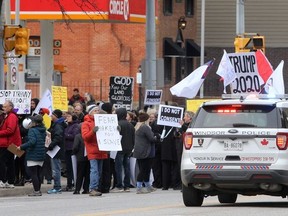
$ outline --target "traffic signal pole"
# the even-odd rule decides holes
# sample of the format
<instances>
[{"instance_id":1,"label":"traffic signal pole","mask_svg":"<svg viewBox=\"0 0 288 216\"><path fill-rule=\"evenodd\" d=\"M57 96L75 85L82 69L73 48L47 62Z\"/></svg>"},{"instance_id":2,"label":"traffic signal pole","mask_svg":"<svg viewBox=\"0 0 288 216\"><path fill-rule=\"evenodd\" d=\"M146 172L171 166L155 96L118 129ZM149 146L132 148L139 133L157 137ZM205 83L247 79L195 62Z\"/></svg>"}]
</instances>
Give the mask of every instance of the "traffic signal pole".
<instances>
[{"instance_id":1,"label":"traffic signal pole","mask_svg":"<svg viewBox=\"0 0 288 216\"><path fill-rule=\"evenodd\" d=\"M245 32L245 7L244 3L245 5L245 0L235 0L237 1L236 6L236 35L243 35Z\"/></svg>"}]
</instances>

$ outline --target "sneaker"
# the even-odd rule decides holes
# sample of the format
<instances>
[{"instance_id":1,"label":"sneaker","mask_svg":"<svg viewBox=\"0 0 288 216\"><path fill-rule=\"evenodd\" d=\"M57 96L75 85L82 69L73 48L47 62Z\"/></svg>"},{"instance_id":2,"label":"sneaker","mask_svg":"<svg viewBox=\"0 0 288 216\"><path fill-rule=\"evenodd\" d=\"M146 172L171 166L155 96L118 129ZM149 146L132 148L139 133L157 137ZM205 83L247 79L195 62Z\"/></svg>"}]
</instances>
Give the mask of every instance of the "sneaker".
<instances>
[{"instance_id":1,"label":"sneaker","mask_svg":"<svg viewBox=\"0 0 288 216\"><path fill-rule=\"evenodd\" d=\"M136 194L145 194L150 193L147 189L147 188L140 187L142 188L137 188L136 190Z\"/></svg>"},{"instance_id":2,"label":"sneaker","mask_svg":"<svg viewBox=\"0 0 288 216\"><path fill-rule=\"evenodd\" d=\"M122 188L118 188L116 187L109 192L113 193L117 193L124 192L124 189Z\"/></svg>"},{"instance_id":3,"label":"sneaker","mask_svg":"<svg viewBox=\"0 0 288 216\"><path fill-rule=\"evenodd\" d=\"M128 188L124 188L124 192L130 192L130 188L126 187Z\"/></svg>"},{"instance_id":4,"label":"sneaker","mask_svg":"<svg viewBox=\"0 0 288 216\"><path fill-rule=\"evenodd\" d=\"M13 184L9 184L7 181L5 184L5 188L14 188L14 185Z\"/></svg>"},{"instance_id":5,"label":"sneaker","mask_svg":"<svg viewBox=\"0 0 288 216\"><path fill-rule=\"evenodd\" d=\"M102 193L96 190L92 190L89 192L89 196L101 196L102 194Z\"/></svg>"},{"instance_id":6,"label":"sneaker","mask_svg":"<svg viewBox=\"0 0 288 216\"><path fill-rule=\"evenodd\" d=\"M1 180L0 182L0 188L5 188L5 182L4 184Z\"/></svg>"},{"instance_id":7,"label":"sneaker","mask_svg":"<svg viewBox=\"0 0 288 216\"><path fill-rule=\"evenodd\" d=\"M47 194L61 194L62 192L62 190L60 189L53 189L55 188L49 190L48 189Z\"/></svg>"},{"instance_id":8,"label":"sneaker","mask_svg":"<svg viewBox=\"0 0 288 216\"><path fill-rule=\"evenodd\" d=\"M30 194L27 195L29 196L42 196L42 195L41 191L34 191Z\"/></svg>"},{"instance_id":9,"label":"sneaker","mask_svg":"<svg viewBox=\"0 0 288 216\"><path fill-rule=\"evenodd\" d=\"M157 189L152 186L148 186L147 189L148 192L155 192Z\"/></svg>"}]
</instances>

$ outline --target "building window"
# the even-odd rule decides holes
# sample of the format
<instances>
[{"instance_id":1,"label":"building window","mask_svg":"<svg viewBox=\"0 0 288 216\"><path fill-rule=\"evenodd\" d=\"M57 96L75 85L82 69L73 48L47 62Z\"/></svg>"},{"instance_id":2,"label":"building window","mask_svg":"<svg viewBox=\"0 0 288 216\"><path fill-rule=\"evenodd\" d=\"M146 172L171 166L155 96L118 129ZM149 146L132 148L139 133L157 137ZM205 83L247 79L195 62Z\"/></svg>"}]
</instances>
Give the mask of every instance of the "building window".
<instances>
[{"instance_id":1,"label":"building window","mask_svg":"<svg viewBox=\"0 0 288 216\"><path fill-rule=\"evenodd\" d=\"M192 17L194 14L194 0L185 0L185 15L188 17Z\"/></svg>"},{"instance_id":2,"label":"building window","mask_svg":"<svg viewBox=\"0 0 288 216\"><path fill-rule=\"evenodd\" d=\"M171 82L172 78L172 58L168 57L164 57L164 84L169 84Z\"/></svg>"},{"instance_id":3,"label":"building window","mask_svg":"<svg viewBox=\"0 0 288 216\"><path fill-rule=\"evenodd\" d=\"M163 12L165 16L167 16L172 15L173 11L173 9L172 0L163 0Z\"/></svg>"}]
</instances>

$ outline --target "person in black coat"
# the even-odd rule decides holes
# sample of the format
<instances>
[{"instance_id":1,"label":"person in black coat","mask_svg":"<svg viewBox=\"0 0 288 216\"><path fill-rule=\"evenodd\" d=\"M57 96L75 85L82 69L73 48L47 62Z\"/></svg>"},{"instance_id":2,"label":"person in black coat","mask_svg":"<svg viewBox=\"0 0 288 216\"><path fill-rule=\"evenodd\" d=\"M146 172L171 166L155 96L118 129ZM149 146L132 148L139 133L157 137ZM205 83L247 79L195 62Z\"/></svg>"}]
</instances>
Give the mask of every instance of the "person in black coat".
<instances>
[{"instance_id":1,"label":"person in black coat","mask_svg":"<svg viewBox=\"0 0 288 216\"><path fill-rule=\"evenodd\" d=\"M77 173L75 190L73 194L80 194L80 191L83 183L83 190L82 194L87 194L89 193L90 173L90 164L86 154L86 157L85 154L85 147L83 139L81 133L81 128L80 131L75 137L72 150L74 155L76 156L77 162Z\"/></svg>"},{"instance_id":2,"label":"person in black coat","mask_svg":"<svg viewBox=\"0 0 288 216\"><path fill-rule=\"evenodd\" d=\"M28 138L27 142L21 145L21 146L17 149L26 151L26 155L27 165L29 172L31 176L34 192L28 195L29 196L41 196L42 194L40 190L41 188L41 175L40 177L41 168L43 165L45 158L46 152L45 147L46 129L44 126L43 121L43 117L40 115L37 115L30 117L32 121L31 126L31 127L28 132Z\"/></svg>"},{"instance_id":3,"label":"person in black coat","mask_svg":"<svg viewBox=\"0 0 288 216\"><path fill-rule=\"evenodd\" d=\"M127 121L126 116L127 118L127 110L124 108L120 108L116 110L116 112L118 120L118 124L120 127L121 143L122 151L118 151L116 155L115 161L115 165L116 175L117 180L116 187L110 192L120 192L125 190L126 192L130 191L130 156L134 147L135 141L135 130L133 125ZM122 174L124 170L124 180L123 182Z\"/></svg>"}]
</instances>

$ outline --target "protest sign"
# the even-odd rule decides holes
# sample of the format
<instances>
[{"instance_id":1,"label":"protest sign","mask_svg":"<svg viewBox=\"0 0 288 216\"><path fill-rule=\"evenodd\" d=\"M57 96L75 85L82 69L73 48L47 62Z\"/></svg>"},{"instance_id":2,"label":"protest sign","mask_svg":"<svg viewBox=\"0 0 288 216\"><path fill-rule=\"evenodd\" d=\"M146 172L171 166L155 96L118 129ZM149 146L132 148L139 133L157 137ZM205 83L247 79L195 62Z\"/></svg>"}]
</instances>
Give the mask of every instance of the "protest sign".
<instances>
[{"instance_id":1,"label":"protest sign","mask_svg":"<svg viewBox=\"0 0 288 216\"><path fill-rule=\"evenodd\" d=\"M228 54L228 56L232 65L237 76L235 80L232 82L231 87L231 93L235 94L244 93L258 93L261 91L262 87L260 87L264 84L263 80L259 74L258 70L256 57L255 52L249 52L245 53L232 53Z\"/></svg>"},{"instance_id":2,"label":"protest sign","mask_svg":"<svg viewBox=\"0 0 288 216\"><path fill-rule=\"evenodd\" d=\"M14 111L18 114L30 114L31 95L31 90L0 90L0 104L3 104L8 100L12 101L14 105Z\"/></svg>"},{"instance_id":3,"label":"protest sign","mask_svg":"<svg viewBox=\"0 0 288 216\"><path fill-rule=\"evenodd\" d=\"M162 90L146 90L145 95L144 104L147 105L157 105L161 103L162 94Z\"/></svg>"},{"instance_id":4,"label":"protest sign","mask_svg":"<svg viewBox=\"0 0 288 216\"><path fill-rule=\"evenodd\" d=\"M49 109L50 115L52 114L52 95L49 89L46 89L46 90L43 94L37 106L34 111L35 114L38 114L40 109L41 108L45 108Z\"/></svg>"},{"instance_id":5,"label":"protest sign","mask_svg":"<svg viewBox=\"0 0 288 216\"><path fill-rule=\"evenodd\" d=\"M127 77L113 76L111 77L110 78L110 87L109 98L110 102L116 109L122 107L127 109L125 110L132 110L133 96L134 77Z\"/></svg>"},{"instance_id":6,"label":"protest sign","mask_svg":"<svg viewBox=\"0 0 288 216\"><path fill-rule=\"evenodd\" d=\"M122 150L121 143L121 137L118 130L117 131L118 122L117 115L115 114L95 114L94 116L95 122L95 126L98 126L98 131L96 132L96 136L98 144L99 150L104 151L120 151Z\"/></svg>"},{"instance_id":7,"label":"protest sign","mask_svg":"<svg viewBox=\"0 0 288 216\"><path fill-rule=\"evenodd\" d=\"M68 111L68 100L67 91L67 87L57 86L52 86L52 96L53 106L53 110L58 109L62 111Z\"/></svg>"},{"instance_id":8,"label":"protest sign","mask_svg":"<svg viewBox=\"0 0 288 216\"><path fill-rule=\"evenodd\" d=\"M182 120L183 116L184 108L180 107L170 106L164 105L160 105L159 108L157 122L158 125L161 125L175 127L181 127L180 121Z\"/></svg>"}]
</instances>

